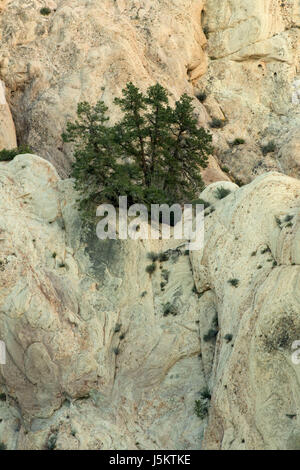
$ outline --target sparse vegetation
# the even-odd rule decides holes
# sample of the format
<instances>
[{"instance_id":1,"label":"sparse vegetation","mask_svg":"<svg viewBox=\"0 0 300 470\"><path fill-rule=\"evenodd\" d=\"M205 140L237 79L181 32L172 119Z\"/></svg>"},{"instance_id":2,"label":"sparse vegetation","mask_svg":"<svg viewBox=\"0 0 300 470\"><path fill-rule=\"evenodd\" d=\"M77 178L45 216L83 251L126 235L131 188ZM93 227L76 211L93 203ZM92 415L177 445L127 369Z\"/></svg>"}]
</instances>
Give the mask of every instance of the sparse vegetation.
<instances>
[{"instance_id":1,"label":"sparse vegetation","mask_svg":"<svg viewBox=\"0 0 300 470\"><path fill-rule=\"evenodd\" d=\"M0 401L6 401L6 394L4 393L0 393Z\"/></svg>"},{"instance_id":2,"label":"sparse vegetation","mask_svg":"<svg viewBox=\"0 0 300 470\"><path fill-rule=\"evenodd\" d=\"M224 338L226 341L228 343L232 341L233 335L231 334L226 334L224 337Z\"/></svg>"},{"instance_id":3,"label":"sparse vegetation","mask_svg":"<svg viewBox=\"0 0 300 470\"><path fill-rule=\"evenodd\" d=\"M7 450L7 446L1 441L0 442L0 451L3 450Z\"/></svg>"},{"instance_id":4,"label":"sparse vegetation","mask_svg":"<svg viewBox=\"0 0 300 470\"><path fill-rule=\"evenodd\" d=\"M151 276L156 270L156 264L154 263L151 264L146 267L146 272Z\"/></svg>"},{"instance_id":5,"label":"sparse vegetation","mask_svg":"<svg viewBox=\"0 0 300 470\"><path fill-rule=\"evenodd\" d=\"M20 147L13 149L4 149L0 151L0 161L8 161L13 160L14 157L20 154L22 154L31 153L32 151L29 147L25 146L20 146Z\"/></svg>"},{"instance_id":6,"label":"sparse vegetation","mask_svg":"<svg viewBox=\"0 0 300 470\"><path fill-rule=\"evenodd\" d=\"M200 395L203 400L211 400L211 394L208 388L209 387L207 387L203 388L200 392Z\"/></svg>"},{"instance_id":7,"label":"sparse vegetation","mask_svg":"<svg viewBox=\"0 0 300 470\"><path fill-rule=\"evenodd\" d=\"M202 103L205 102L207 98L207 94L204 92L200 92L202 93L197 94L197 96L196 96L198 100Z\"/></svg>"},{"instance_id":8,"label":"sparse vegetation","mask_svg":"<svg viewBox=\"0 0 300 470\"><path fill-rule=\"evenodd\" d=\"M277 216L276 215L275 220L277 225L281 230L282 228L282 223L279 217Z\"/></svg>"},{"instance_id":9,"label":"sparse vegetation","mask_svg":"<svg viewBox=\"0 0 300 470\"><path fill-rule=\"evenodd\" d=\"M178 310L177 307L169 302L167 302L163 307L163 315L166 316L171 315L176 316L178 314Z\"/></svg>"},{"instance_id":10,"label":"sparse vegetation","mask_svg":"<svg viewBox=\"0 0 300 470\"><path fill-rule=\"evenodd\" d=\"M47 7L42 7L40 10L40 14L44 16L47 16L51 14L51 9Z\"/></svg>"},{"instance_id":11,"label":"sparse vegetation","mask_svg":"<svg viewBox=\"0 0 300 470\"><path fill-rule=\"evenodd\" d=\"M215 339L218 333L218 329L214 328L212 328L204 335L203 339L205 342L209 342Z\"/></svg>"},{"instance_id":12,"label":"sparse vegetation","mask_svg":"<svg viewBox=\"0 0 300 470\"><path fill-rule=\"evenodd\" d=\"M169 254L166 252L161 252L160 254L159 252L158 259L160 262L164 262L168 261L169 257Z\"/></svg>"},{"instance_id":13,"label":"sparse vegetation","mask_svg":"<svg viewBox=\"0 0 300 470\"><path fill-rule=\"evenodd\" d=\"M239 284L239 280L235 278L231 279L229 279L228 282L231 286L232 284L232 286L237 288Z\"/></svg>"},{"instance_id":14,"label":"sparse vegetation","mask_svg":"<svg viewBox=\"0 0 300 470\"><path fill-rule=\"evenodd\" d=\"M207 416L209 407L207 402L205 402L202 400L197 400L195 401L194 412L198 418L203 419Z\"/></svg>"},{"instance_id":15,"label":"sparse vegetation","mask_svg":"<svg viewBox=\"0 0 300 470\"><path fill-rule=\"evenodd\" d=\"M117 323L115 326L114 331L114 333L116 333L120 332L122 324L121 326L121 323Z\"/></svg>"},{"instance_id":16,"label":"sparse vegetation","mask_svg":"<svg viewBox=\"0 0 300 470\"><path fill-rule=\"evenodd\" d=\"M159 256L160 255L154 252L150 252L148 253L147 254L147 258L151 260L152 262L156 262L158 260Z\"/></svg>"},{"instance_id":17,"label":"sparse vegetation","mask_svg":"<svg viewBox=\"0 0 300 470\"><path fill-rule=\"evenodd\" d=\"M165 283L167 283L169 279L170 271L164 269L161 274L163 279L165 279L163 280L167 282Z\"/></svg>"},{"instance_id":18,"label":"sparse vegetation","mask_svg":"<svg viewBox=\"0 0 300 470\"><path fill-rule=\"evenodd\" d=\"M223 186L218 188L217 188L215 192L215 195L217 199L222 199L228 196L231 192L230 190L225 188Z\"/></svg>"},{"instance_id":19,"label":"sparse vegetation","mask_svg":"<svg viewBox=\"0 0 300 470\"><path fill-rule=\"evenodd\" d=\"M261 148L263 155L267 155L268 153L272 153L276 151L276 143L275 145L274 141L272 141L265 145L262 145Z\"/></svg>"},{"instance_id":20,"label":"sparse vegetation","mask_svg":"<svg viewBox=\"0 0 300 470\"><path fill-rule=\"evenodd\" d=\"M232 143L233 146L237 146L240 145L245 144L245 140L242 138L236 138Z\"/></svg>"},{"instance_id":21,"label":"sparse vegetation","mask_svg":"<svg viewBox=\"0 0 300 470\"><path fill-rule=\"evenodd\" d=\"M192 201L191 202L192 205L203 205L205 210L207 208L210 206L210 203L200 198L198 199L196 199Z\"/></svg>"},{"instance_id":22,"label":"sparse vegetation","mask_svg":"<svg viewBox=\"0 0 300 470\"><path fill-rule=\"evenodd\" d=\"M222 120L217 118L213 118L211 122L209 124L211 128L219 129L224 127L225 125L225 120Z\"/></svg>"}]
</instances>

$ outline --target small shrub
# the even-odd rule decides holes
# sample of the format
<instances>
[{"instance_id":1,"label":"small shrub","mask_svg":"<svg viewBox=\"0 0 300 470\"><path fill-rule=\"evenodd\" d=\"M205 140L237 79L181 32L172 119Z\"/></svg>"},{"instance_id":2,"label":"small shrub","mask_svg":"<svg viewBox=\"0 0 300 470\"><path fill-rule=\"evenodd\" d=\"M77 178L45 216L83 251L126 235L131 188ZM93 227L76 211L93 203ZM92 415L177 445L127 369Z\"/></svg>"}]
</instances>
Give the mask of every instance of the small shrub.
<instances>
[{"instance_id":1,"label":"small shrub","mask_svg":"<svg viewBox=\"0 0 300 470\"><path fill-rule=\"evenodd\" d=\"M66 267L66 264L62 262L62 263L59 264L59 268L63 268Z\"/></svg>"},{"instance_id":2,"label":"small shrub","mask_svg":"<svg viewBox=\"0 0 300 470\"><path fill-rule=\"evenodd\" d=\"M52 255L52 259L53 257L55 259L57 255L55 251Z\"/></svg>"},{"instance_id":3,"label":"small shrub","mask_svg":"<svg viewBox=\"0 0 300 470\"><path fill-rule=\"evenodd\" d=\"M0 151L0 161L8 161L13 160L14 157L20 154L22 154L31 153L32 151L29 147L25 146L21 146L19 147L14 149L8 150L9 149L4 149Z\"/></svg>"},{"instance_id":4,"label":"small shrub","mask_svg":"<svg viewBox=\"0 0 300 470\"><path fill-rule=\"evenodd\" d=\"M257 252L255 251L254 250L251 254L252 257L256 256Z\"/></svg>"},{"instance_id":5,"label":"small shrub","mask_svg":"<svg viewBox=\"0 0 300 470\"><path fill-rule=\"evenodd\" d=\"M162 269L162 278L167 282L168 282L170 273L170 271L164 269L163 271Z\"/></svg>"},{"instance_id":6,"label":"small shrub","mask_svg":"<svg viewBox=\"0 0 300 470\"><path fill-rule=\"evenodd\" d=\"M123 340L125 337L125 333L122 333L119 337L120 340Z\"/></svg>"},{"instance_id":7,"label":"small shrub","mask_svg":"<svg viewBox=\"0 0 300 470\"><path fill-rule=\"evenodd\" d=\"M118 347L114 347L113 350L113 351L115 355L119 355L120 351Z\"/></svg>"},{"instance_id":8,"label":"small shrub","mask_svg":"<svg viewBox=\"0 0 300 470\"><path fill-rule=\"evenodd\" d=\"M215 194L216 198L221 200L222 199L228 196L231 192L230 190L223 187L219 187L215 192Z\"/></svg>"},{"instance_id":9,"label":"small shrub","mask_svg":"<svg viewBox=\"0 0 300 470\"><path fill-rule=\"evenodd\" d=\"M279 217L277 216L276 215L275 220L277 225L281 230L282 228L282 223Z\"/></svg>"},{"instance_id":10,"label":"small shrub","mask_svg":"<svg viewBox=\"0 0 300 470\"><path fill-rule=\"evenodd\" d=\"M197 400L195 401L194 412L198 418L203 419L207 416L208 412L208 404L204 402L201 400Z\"/></svg>"},{"instance_id":11,"label":"small shrub","mask_svg":"<svg viewBox=\"0 0 300 470\"><path fill-rule=\"evenodd\" d=\"M205 210L207 208L210 206L210 203L200 198L201 199L198 199L191 201L191 204L193 205L200 204L198 205L203 205Z\"/></svg>"},{"instance_id":12,"label":"small shrub","mask_svg":"<svg viewBox=\"0 0 300 470\"><path fill-rule=\"evenodd\" d=\"M285 226L288 227L292 227L293 226L292 222L290 222Z\"/></svg>"},{"instance_id":13,"label":"small shrub","mask_svg":"<svg viewBox=\"0 0 300 470\"><path fill-rule=\"evenodd\" d=\"M169 257L169 255L166 251L165 253L161 252L160 254L159 252L158 259L161 263L162 262L168 261Z\"/></svg>"},{"instance_id":14,"label":"small shrub","mask_svg":"<svg viewBox=\"0 0 300 470\"><path fill-rule=\"evenodd\" d=\"M266 253L271 252L270 248L268 247L265 248L261 250L261 254L265 254Z\"/></svg>"},{"instance_id":15,"label":"small shrub","mask_svg":"<svg viewBox=\"0 0 300 470\"><path fill-rule=\"evenodd\" d=\"M233 337L233 335L231 334L227 334L224 336L224 340L225 339L227 343L231 342L231 341Z\"/></svg>"},{"instance_id":16,"label":"small shrub","mask_svg":"<svg viewBox=\"0 0 300 470\"><path fill-rule=\"evenodd\" d=\"M213 118L211 122L209 124L211 128L214 128L219 129L224 127L225 125L225 121L217 118Z\"/></svg>"},{"instance_id":17,"label":"small shrub","mask_svg":"<svg viewBox=\"0 0 300 470\"><path fill-rule=\"evenodd\" d=\"M221 170L226 173L229 173L230 171L228 167L224 166L220 168L222 169Z\"/></svg>"},{"instance_id":18,"label":"small shrub","mask_svg":"<svg viewBox=\"0 0 300 470\"><path fill-rule=\"evenodd\" d=\"M198 100L202 103L206 101L207 97L207 94L204 92L199 93L197 96L196 96Z\"/></svg>"},{"instance_id":19,"label":"small shrub","mask_svg":"<svg viewBox=\"0 0 300 470\"><path fill-rule=\"evenodd\" d=\"M151 276L155 271L156 269L156 265L155 263L151 263L153 264L147 266L146 268L146 272Z\"/></svg>"},{"instance_id":20,"label":"small shrub","mask_svg":"<svg viewBox=\"0 0 300 470\"><path fill-rule=\"evenodd\" d=\"M166 316L170 315L176 316L178 314L178 310L177 309L174 305L169 302L168 302L164 305L163 310L163 315Z\"/></svg>"},{"instance_id":21,"label":"small shrub","mask_svg":"<svg viewBox=\"0 0 300 470\"><path fill-rule=\"evenodd\" d=\"M205 387L200 393L201 398L204 400L211 400L211 394L208 388L209 387Z\"/></svg>"},{"instance_id":22,"label":"small shrub","mask_svg":"<svg viewBox=\"0 0 300 470\"><path fill-rule=\"evenodd\" d=\"M51 14L51 9L47 7L44 7L40 9L40 14L44 16L47 16Z\"/></svg>"},{"instance_id":23,"label":"small shrub","mask_svg":"<svg viewBox=\"0 0 300 470\"><path fill-rule=\"evenodd\" d=\"M3 450L7 450L7 446L2 442L0 440L0 451Z\"/></svg>"},{"instance_id":24,"label":"small shrub","mask_svg":"<svg viewBox=\"0 0 300 470\"><path fill-rule=\"evenodd\" d=\"M0 396L0 401L6 401L6 394L5 393L1 393Z\"/></svg>"},{"instance_id":25,"label":"small shrub","mask_svg":"<svg viewBox=\"0 0 300 470\"><path fill-rule=\"evenodd\" d=\"M273 263L273 267L276 267L277 265L277 261L274 260Z\"/></svg>"},{"instance_id":26,"label":"small shrub","mask_svg":"<svg viewBox=\"0 0 300 470\"><path fill-rule=\"evenodd\" d=\"M212 328L204 335L203 339L206 343L207 342L211 341L215 339L218 333L218 329L214 329Z\"/></svg>"},{"instance_id":27,"label":"small shrub","mask_svg":"<svg viewBox=\"0 0 300 470\"><path fill-rule=\"evenodd\" d=\"M159 256L158 254L153 252L149 252L147 255L147 258L151 260L152 262L156 262L158 260Z\"/></svg>"},{"instance_id":28,"label":"small shrub","mask_svg":"<svg viewBox=\"0 0 300 470\"><path fill-rule=\"evenodd\" d=\"M290 222L294 217L294 215L286 215L284 219L284 222Z\"/></svg>"},{"instance_id":29,"label":"small shrub","mask_svg":"<svg viewBox=\"0 0 300 470\"><path fill-rule=\"evenodd\" d=\"M114 329L114 333L116 333L120 332L121 328L122 325L119 323L117 323Z\"/></svg>"},{"instance_id":30,"label":"small shrub","mask_svg":"<svg viewBox=\"0 0 300 470\"><path fill-rule=\"evenodd\" d=\"M143 298L146 296L147 292L148 291L143 291L141 295L142 299Z\"/></svg>"},{"instance_id":31,"label":"small shrub","mask_svg":"<svg viewBox=\"0 0 300 470\"><path fill-rule=\"evenodd\" d=\"M228 280L228 283L232 285L234 287L238 287L239 283L239 280L235 278Z\"/></svg>"},{"instance_id":32,"label":"small shrub","mask_svg":"<svg viewBox=\"0 0 300 470\"><path fill-rule=\"evenodd\" d=\"M263 155L267 155L268 153L272 153L276 151L276 146L273 140L267 144L262 146L261 147L261 148Z\"/></svg>"},{"instance_id":33,"label":"small shrub","mask_svg":"<svg viewBox=\"0 0 300 470\"><path fill-rule=\"evenodd\" d=\"M232 145L236 146L241 145L245 143L245 140L241 138L236 138L232 143Z\"/></svg>"}]
</instances>

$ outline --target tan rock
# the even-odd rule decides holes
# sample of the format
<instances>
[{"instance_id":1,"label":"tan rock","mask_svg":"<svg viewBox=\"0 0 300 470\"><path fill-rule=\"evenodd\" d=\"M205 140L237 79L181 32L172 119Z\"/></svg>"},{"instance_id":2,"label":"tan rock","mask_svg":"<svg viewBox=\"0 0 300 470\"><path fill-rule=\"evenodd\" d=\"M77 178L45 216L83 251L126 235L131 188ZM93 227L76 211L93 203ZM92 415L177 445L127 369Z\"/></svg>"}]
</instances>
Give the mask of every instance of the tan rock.
<instances>
[{"instance_id":1,"label":"tan rock","mask_svg":"<svg viewBox=\"0 0 300 470\"><path fill-rule=\"evenodd\" d=\"M5 88L3 83L0 79L0 150L5 149L3 148L9 149L16 148L17 145L15 128L9 107L6 100L5 93Z\"/></svg>"}]
</instances>

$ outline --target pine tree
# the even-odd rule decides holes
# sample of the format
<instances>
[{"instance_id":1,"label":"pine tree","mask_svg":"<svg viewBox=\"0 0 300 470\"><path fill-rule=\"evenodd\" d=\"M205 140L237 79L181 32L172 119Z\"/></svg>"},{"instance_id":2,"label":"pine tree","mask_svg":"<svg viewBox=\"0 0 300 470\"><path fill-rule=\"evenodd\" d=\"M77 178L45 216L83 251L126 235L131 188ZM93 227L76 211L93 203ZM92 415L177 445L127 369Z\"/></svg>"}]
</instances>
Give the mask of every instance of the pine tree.
<instances>
[{"instance_id":1,"label":"pine tree","mask_svg":"<svg viewBox=\"0 0 300 470\"><path fill-rule=\"evenodd\" d=\"M192 98L185 94L176 102L173 109L169 104L167 91L159 84L149 87L145 95L132 83L128 83L122 93L122 98L116 98L115 103L123 113L121 120L114 126L109 126L107 114L108 109L101 100L94 107L86 102L80 103L77 110L77 120L73 123L67 123L67 131L62 135L65 142L75 143L73 171L72 175L75 179L75 187L81 194L80 208L86 212L94 211L95 206L104 202L118 203L118 196L127 195L129 204L137 202L149 205L153 203L164 203L187 202L195 198L203 186L199 168L207 167L207 157L212 151L210 132L198 127L192 104Z\"/></svg>"}]
</instances>

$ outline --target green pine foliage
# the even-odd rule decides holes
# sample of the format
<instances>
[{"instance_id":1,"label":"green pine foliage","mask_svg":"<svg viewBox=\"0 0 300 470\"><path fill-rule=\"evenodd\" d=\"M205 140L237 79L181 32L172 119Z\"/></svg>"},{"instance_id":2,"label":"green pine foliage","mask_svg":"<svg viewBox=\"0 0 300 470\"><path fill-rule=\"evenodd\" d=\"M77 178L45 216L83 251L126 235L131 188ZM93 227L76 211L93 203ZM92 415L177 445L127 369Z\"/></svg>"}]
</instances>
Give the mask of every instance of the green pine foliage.
<instances>
[{"instance_id":1,"label":"green pine foliage","mask_svg":"<svg viewBox=\"0 0 300 470\"><path fill-rule=\"evenodd\" d=\"M24 146L20 146L20 147L13 149L4 149L0 151L0 161L8 161L13 160L14 157L21 154L32 153L32 149L31 151L30 147Z\"/></svg>"},{"instance_id":2,"label":"green pine foliage","mask_svg":"<svg viewBox=\"0 0 300 470\"><path fill-rule=\"evenodd\" d=\"M80 209L87 213L94 214L96 205L106 202L118 205L118 196L128 195L128 204L141 203L148 205L155 203L164 203L171 204L191 201L202 190L203 184L199 169L207 166L207 157L212 151L212 135L203 128L198 127L192 104L192 98L185 94L176 102L173 108L169 105L168 92L159 84L149 87L145 95L132 83L128 83L123 90L121 98L116 98L115 103L120 109L121 120L113 126L109 126L108 109L100 100L94 107L86 102L78 103L77 121L67 123L66 131L62 136L64 141L74 143L74 161L72 175L75 180L75 187L81 194Z\"/></svg>"}]
</instances>

